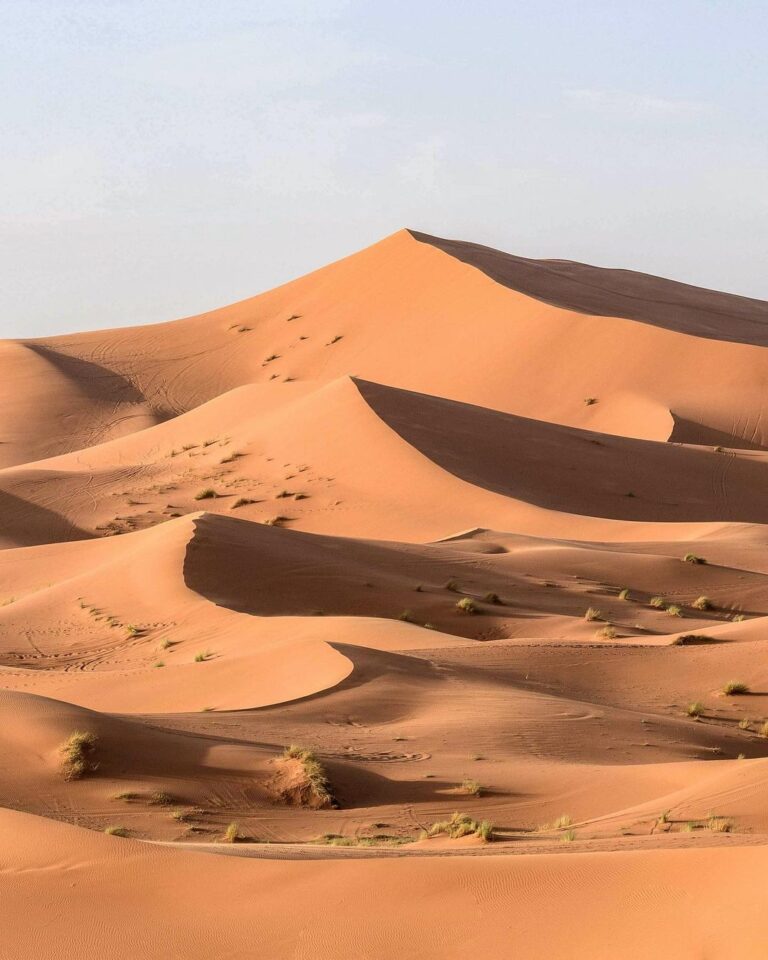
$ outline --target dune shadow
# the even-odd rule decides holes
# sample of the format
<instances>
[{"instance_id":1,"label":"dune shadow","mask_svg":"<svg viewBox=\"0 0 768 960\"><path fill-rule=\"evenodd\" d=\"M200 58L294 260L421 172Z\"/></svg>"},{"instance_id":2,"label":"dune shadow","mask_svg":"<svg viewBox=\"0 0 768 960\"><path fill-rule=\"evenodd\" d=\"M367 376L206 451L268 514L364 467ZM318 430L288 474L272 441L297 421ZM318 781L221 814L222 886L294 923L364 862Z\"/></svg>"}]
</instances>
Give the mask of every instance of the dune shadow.
<instances>
[{"instance_id":1,"label":"dune shadow","mask_svg":"<svg viewBox=\"0 0 768 960\"><path fill-rule=\"evenodd\" d=\"M477 244L440 238L410 230L411 235L418 241L433 246L480 271L497 283L530 297L557 307L590 315L630 319L684 334L715 340L764 346L768 345L768 302L696 287L680 282L628 270L603 268L566 260L540 260L523 258Z\"/></svg>"},{"instance_id":2,"label":"dune shadow","mask_svg":"<svg viewBox=\"0 0 768 960\"><path fill-rule=\"evenodd\" d=\"M744 460L708 450L592 432L354 378L361 395L376 416L415 449L445 471L466 482L488 491L558 512L620 520L679 522L722 521L768 523L768 501L758 493L768 479L768 464L755 460Z\"/></svg>"},{"instance_id":3,"label":"dune shadow","mask_svg":"<svg viewBox=\"0 0 768 960\"><path fill-rule=\"evenodd\" d=\"M94 539L94 534L84 530L61 515L52 510L0 489L0 536L8 538L16 546L31 546L49 543L89 539Z\"/></svg>"}]
</instances>

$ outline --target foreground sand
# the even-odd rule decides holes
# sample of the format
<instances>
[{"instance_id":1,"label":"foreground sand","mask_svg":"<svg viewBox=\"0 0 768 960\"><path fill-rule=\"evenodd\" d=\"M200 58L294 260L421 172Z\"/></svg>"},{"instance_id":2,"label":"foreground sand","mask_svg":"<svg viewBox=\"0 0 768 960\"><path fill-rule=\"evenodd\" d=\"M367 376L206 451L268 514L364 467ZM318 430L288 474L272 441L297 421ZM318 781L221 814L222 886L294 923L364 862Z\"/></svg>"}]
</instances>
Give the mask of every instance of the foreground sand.
<instances>
[{"instance_id":1,"label":"foreground sand","mask_svg":"<svg viewBox=\"0 0 768 960\"><path fill-rule=\"evenodd\" d=\"M0 345L0 904L6 957L450 957L697 958L762 957L768 937L761 885L768 846L768 663L763 622L768 613L768 439L762 414L768 304L623 272L532 260L402 231L368 250L250 301L173 323ZM493 841L418 837L455 810L493 824ZM281 756L288 743L315 750L336 803L309 800L301 761ZM96 737L92 769L69 781L62 774L62 746L76 730ZM725 695L729 680L746 684L744 693ZM233 823L241 842L221 843Z\"/></svg>"},{"instance_id":2,"label":"foreground sand","mask_svg":"<svg viewBox=\"0 0 768 960\"><path fill-rule=\"evenodd\" d=\"M768 918L754 886L768 865L766 848L710 849L626 853L335 861L300 863L221 857L148 846L6 811L0 821L4 865L1 880L5 956L149 958L284 957L459 958L478 955L546 960L553 957L642 960L652 957L764 957Z\"/></svg>"}]
</instances>

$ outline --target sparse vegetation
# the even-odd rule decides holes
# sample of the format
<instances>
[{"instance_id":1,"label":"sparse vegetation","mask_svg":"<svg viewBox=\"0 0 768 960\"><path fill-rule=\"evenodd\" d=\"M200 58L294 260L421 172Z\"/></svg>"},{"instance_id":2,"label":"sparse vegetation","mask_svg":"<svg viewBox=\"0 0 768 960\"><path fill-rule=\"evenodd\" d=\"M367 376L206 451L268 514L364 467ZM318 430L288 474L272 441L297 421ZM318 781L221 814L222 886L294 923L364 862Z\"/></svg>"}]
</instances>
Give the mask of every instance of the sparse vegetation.
<instances>
[{"instance_id":1,"label":"sparse vegetation","mask_svg":"<svg viewBox=\"0 0 768 960\"><path fill-rule=\"evenodd\" d=\"M164 650L169 648L173 645L173 641L170 638L166 637L160 641L160 648Z\"/></svg>"},{"instance_id":2,"label":"sparse vegetation","mask_svg":"<svg viewBox=\"0 0 768 960\"><path fill-rule=\"evenodd\" d=\"M617 633L615 629L611 624L608 624L603 627L597 631L596 635L601 638L611 640L617 638Z\"/></svg>"},{"instance_id":3,"label":"sparse vegetation","mask_svg":"<svg viewBox=\"0 0 768 960\"><path fill-rule=\"evenodd\" d=\"M478 606L472 598L464 597L456 603L456 608L463 613L474 614L478 612Z\"/></svg>"},{"instance_id":4,"label":"sparse vegetation","mask_svg":"<svg viewBox=\"0 0 768 960\"><path fill-rule=\"evenodd\" d=\"M671 604L666 607L666 613L671 616L680 617L682 616L682 609L679 605Z\"/></svg>"},{"instance_id":5,"label":"sparse vegetation","mask_svg":"<svg viewBox=\"0 0 768 960\"><path fill-rule=\"evenodd\" d=\"M585 621L589 622L598 621L602 619L602 615L599 609L593 607L589 607L586 611L584 615Z\"/></svg>"},{"instance_id":6,"label":"sparse vegetation","mask_svg":"<svg viewBox=\"0 0 768 960\"><path fill-rule=\"evenodd\" d=\"M484 602L491 604L497 605L501 603L499 596L494 592L487 592L483 598Z\"/></svg>"},{"instance_id":7,"label":"sparse vegetation","mask_svg":"<svg viewBox=\"0 0 768 960\"><path fill-rule=\"evenodd\" d=\"M337 834L327 833L310 842L315 844L346 847L396 847L414 842L412 837L403 837L385 834L378 834L368 837L347 837Z\"/></svg>"},{"instance_id":8,"label":"sparse vegetation","mask_svg":"<svg viewBox=\"0 0 768 960\"><path fill-rule=\"evenodd\" d=\"M122 792L115 795L114 799L123 801L128 802L134 801L140 799L140 794L133 792L125 791L127 792Z\"/></svg>"},{"instance_id":9,"label":"sparse vegetation","mask_svg":"<svg viewBox=\"0 0 768 960\"><path fill-rule=\"evenodd\" d=\"M627 601L631 599L629 588L625 588L620 591L617 598L623 601Z\"/></svg>"},{"instance_id":10,"label":"sparse vegetation","mask_svg":"<svg viewBox=\"0 0 768 960\"><path fill-rule=\"evenodd\" d=\"M751 731L752 727L752 722L749 718L745 717L740 720L738 725L739 729L746 731Z\"/></svg>"},{"instance_id":11,"label":"sparse vegetation","mask_svg":"<svg viewBox=\"0 0 768 960\"><path fill-rule=\"evenodd\" d=\"M283 759L293 759L301 762L314 799L321 804L334 807L338 805L332 792L326 772L314 751L292 744L283 750Z\"/></svg>"},{"instance_id":12,"label":"sparse vegetation","mask_svg":"<svg viewBox=\"0 0 768 960\"><path fill-rule=\"evenodd\" d=\"M415 614L410 610L407 609L398 615L398 620L405 622L412 623L416 622L415 618Z\"/></svg>"},{"instance_id":13,"label":"sparse vegetation","mask_svg":"<svg viewBox=\"0 0 768 960\"><path fill-rule=\"evenodd\" d=\"M464 778L461 785L461 791L466 794L476 797L481 796L482 788L481 784L475 779L469 778Z\"/></svg>"},{"instance_id":14,"label":"sparse vegetation","mask_svg":"<svg viewBox=\"0 0 768 960\"><path fill-rule=\"evenodd\" d=\"M196 493L194 497L195 500L198 501L215 498L217 497L216 491L212 488L208 487L201 490Z\"/></svg>"},{"instance_id":15,"label":"sparse vegetation","mask_svg":"<svg viewBox=\"0 0 768 960\"><path fill-rule=\"evenodd\" d=\"M702 557L693 553L689 552L684 555L683 560L685 562L695 564L706 564L707 561Z\"/></svg>"},{"instance_id":16,"label":"sparse vegetation","mask_svg":"<svg viewBox=\"0 0 768 960\"><path fill-rule=\"evenodd\" d=\"M242 839L239 828L239 824L235 822L231 822L226 829L223 837L223 841L232 844L242 841Z\"/></svg>"},{"instance_id":17,"label":"sparse vegetation","mask_svg":"<svg viewBox=\"0 0 768 960\"><path fill-rule=\"evenodd\" d=\"M711 610L713 606L712 601L706 596L700 596L691 604L692 608L697 610L706 611Z\"/></svg>"},{"instance_id":18,"label":"sparse vegetation","mask_svg":"<svg viewBox=\"0 0 768 960\"><path fill-rule=\"evenodd\" d=\"M715 642L713 638L707 635L695 634L681 634L672 641L672 645L681 646L688 645L707 644Z\"/></svg>"},{"instance_id":19,"label":"sparse vegetation","mask_svg":"<svg viewBox=\"0 0 768 960\"><path fill-rule=\"evenodd\" d=\"M465 836L473 835L489 843L493 838L493 826L488 820L477 821L466 814L454 812L448 820L435 822L426 830L422 832L421 838L425 839L445 835L452 839L458 839Z\"/></svg>"},{"instance_id":20,"label":"sparse vegetation","mask_svg":"<svg viewBox=\"0 0 768 960\"><path fill-rule=\"evenodd\" d=\"M570 829L562 833L561 840L563 842L573 842L576 838L576 834L574 830Z\"/></svg>"},{"instance_id":21,"label":"sparse vegetation","mask_svg":"<svg viewBox=\"0 0 768 960\"><path fill-rule=\"evenodd\" d=\"M538 827L539 832L550 832L554 830L561 830L571 826L573 822L572 817L566 813L558 817L554 822L547 824L543 824Z\"/></svg>"},{"instance_id":22,"label":"sparse vegetation","mask_svg":"<svg viewBox=\"0 0 768 960\"><path fill-rule=\"evenodd\" d=\"M62 771L65 781L80 779L88 773L95 771L98 766L95 756L98 739L96 735L90 732L74 731L61 748L62 758Z\"/></svg>"},{"instance_id":23,"label":"sparse vegetation","mask_svg":"<svg viewBox=\"0 0 768 960\"><path fill-rule=\"evenodd\" d=\"M768 721L762 723L761 727L759 732L761 737L768 738Z\"/></svg>"},{"instance_id":24,"label":"sparse vegetation","mask_svg":"<svg viewBox=\"0 0 768 960\"><path fill-rule=\"evenodd\" d=\"M459 588L458 582L454 579L450 579L445 585L445 589L454 592L458 592Z\"/></svg>"},{"instance_id":25,"label":"sparse vegetation","mask_svg":"<svg viewBox=\"0 0 768 960\"><path fill-rule=\"evenodd\" d=\"M161 660L157 660L153 665L154 668L162 668L165 666L165 662Z\"/></svg>"},{"instance_id":26,"label":"sparse vegetation","mask_svg":"<svg viewBox=\"0 0 768 960\"><path fill-rule=\"evenodd\" d=\"M722 693L727 696L742 695L749 693L749 686L744 682L732 680L725 684L722 689Z\"/></svg>"},{"instance_id":27,"label":"sparse vegetation","mask_svg":"<svg viewBox=\"0 0 768 960\"><path fill-rule=\"evenodd\" d=\"M732 616L732 622L742 622L746 619L745 615L741 614L736 614Z\"/></svg>"},{"instance_id":28,"label":"sparse vegetation","mask_svg":"<svg viewBox=\"0 0 768 960\"><path fill-rule=\"evenodd\" d=\"M704 706L700 701L696 701L689 704L686 709L686 714L690 717L697 718L703 715L704 711Z\"/></svg>"},{"instance_id":29,"label":"sparse vegetation","mask_svg":"<svg viewBox=\"0 0 768 960\"><path fill-rule=\"evenodd\" d=\"M658 609L662 609L666 607L666 602L664 598L660 596L653 596L649 601L649 605L654 608Z\"/></svg>"},{"instance_id":30,"label":"sparse vegetation","mask_svg":"<svg viewBox=\"0 0 768 960\"><path fill-rule=\"evenodd\" d=\"M194 658L195 662L204 662L212 657L212 653L210 650L206 650L197 653Z\"/></svg>"},{"instance_id":31,"label":"sparse vegetation","mask_svg":"<svg viewBox=\"0 0 768 960\"><path fill-rule=\"evenodd\" d=\"M249 505L256 503L257 501L249 498L241 497L235 500L231 505L230 509L237 509Z\"/></svg>"},{"instance_id":32,"label":"sparse vegetation","mask_svg":"<svg viewBox=\"0 0 768 960\"><path fill-rule=\"evenodd\" d=\"M128 830L123 826L115 826L109 826L105 828L104 833L112 836L123 837L128 837Z\"/></svg>"},{"instance_id":33,"label":"sparse vegetation","mask_svg":"<svg viewBox=\"0 0 768 960\"><path fill-rule=\"evenodd\" d=\"M718 833L728 833L732 831L733 827L733 822L728 818L716 816L712 816L708 819L707 826L710 831Z\"/></svg>"},{"instance_id":34,"label":"sparse vegetation","mask_svg":"<svg viewBox=\"0 0 768 960\"><path fill-rule=\"evenodd\" d=\"M170 794L164 791L155 791L150 796L147 802L152 805L165 806L170 806L178 801Z\"/></svg>"},{"instance_id":35,"label":"sparse vegetation","mask_svg":"<svg viewBox=\"0 0 768 960\"><path fill-rule=\"evenodd\" d=\"M597 403L598 401L596 397L588 397L584 398L584 404L587 405L593 405Z\"/></svg>"}]
</instances>

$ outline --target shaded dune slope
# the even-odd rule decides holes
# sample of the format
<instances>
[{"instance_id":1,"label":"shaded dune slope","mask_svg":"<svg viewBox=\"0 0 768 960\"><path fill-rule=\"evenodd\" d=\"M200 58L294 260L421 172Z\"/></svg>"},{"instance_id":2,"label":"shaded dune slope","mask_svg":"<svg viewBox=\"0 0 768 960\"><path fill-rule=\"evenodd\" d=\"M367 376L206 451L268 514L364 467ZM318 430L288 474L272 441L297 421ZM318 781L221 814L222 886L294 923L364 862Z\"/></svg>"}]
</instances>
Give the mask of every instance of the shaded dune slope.
<instances>
[{"instance_id":1,"label":"shaded dune slope","mask_svg":"<svg viewBox=\"0 0 768 960\"><path fill-rule=\"evenodd\" d=\"M768 346L768 305L763 301L701 288L654 276L626 270L600 268L577 262L561 260L537 260L516 256L474 243L444 239L415 231L410 231L415 240L435 246L459 260L480 270L498 283L552 305L590 315L630 319L701 337Z\"/></svg>"},{"instance_id":2,"label":"shaded dune slope","mask_svg":"<svg viewBox=\"0 0 768 960\"><path fill-rule=\"evenodd\" d=\"M199 510L201 494L211 512L240 510L247 519L284 522L306 530L374 537L435 539L466 527L488 527L558 537L566 521L571 536L597 540L685 538L703 536L725 523L764 524L768 519L762 491L768 465L765 453L675 445L599 434L346 377L316 388L295 384L278 403L264 384L239 388L167 423L79 452L0 472L0 488L8 503L7 520L0 531L0 543L10 546L129 532Z\"/></svg>"}]
</instances>

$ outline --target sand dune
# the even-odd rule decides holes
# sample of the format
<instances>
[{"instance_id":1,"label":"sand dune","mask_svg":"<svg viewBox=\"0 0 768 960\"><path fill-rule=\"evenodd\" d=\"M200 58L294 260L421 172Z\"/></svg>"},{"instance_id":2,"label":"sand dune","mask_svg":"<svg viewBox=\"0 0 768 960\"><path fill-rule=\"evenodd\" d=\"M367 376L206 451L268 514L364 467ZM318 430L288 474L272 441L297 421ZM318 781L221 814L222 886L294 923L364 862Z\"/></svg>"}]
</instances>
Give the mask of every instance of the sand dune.
<instances>
[{"instance_id":1,"label":"sand dune","mask_svg":"<svg viewBox=\"0 0 768 960\"><path fill-rule=\"evenodd\" d=\"M765 629L768 618L768 443L763 414L768 304L637 274L559 261L535 261L404 230L357 254L240 304L170 323L0 344L0 817L5 957L350 957L677 958L761 957L767 932L759 880L768 838L768 676ZM66 765L65 746L75 733L88 734L78 777Z\"/></svg>"},{"instance_id":2,"label":"sand dune","mask_svg":"<svg viewBox=\"0 0 768 960\"><path fill-rule=\"evenodd\" d=\"M752 385L765 381L766 362L760 339L765 322L765 304L621 271L590 287L598 301L574 299L571 280L566 295L559 293L563 275L579 267L560 264L556 271L542 264L521 273L519 262L502 254L471 256L447 242L402 230L370 248L277 289L217 311L171 323L6 344L0 362L4 385L2 463L18 464L83 447L163 421L243 384L262 383L281 398L286 381L323 383L351 373L366 379L533 418L629 436L666 441L674 429L673 416L748 445L765 445L761 391ZM493 278L476 266L489 259L515 267ZM58 400L52 406L40 402L50 386ZM64 411L65 423L42 408ZM540 278L529 288L527 274ZM22 432L20 422L38 427Z\"/></svg>"},{"instance_id":3,"label":"sand dune","mask_svg":"<svg viewBox=\"0 0 768 960\"><path fill-rule=\"evenodd\" d=\"M672 529L676 538L690 540L719 531L723 523L765 524L768 517L761 490L768 474L768 454L758 451L724 450L623 438L544 422L351 378L341 378L316 389L297 385L279 405L263 385L238 388L170 422L78 452L0 471L0 497L5 498L8 523L0 534L0 544L15 546L128 533L206 508L307 530L372 537L438 539L463 528L479 526L558 538L567 514L568 536L599 540L668 539ZM343 430L327 434L327 423L343 424ZM560 479L564 471L570 478L565 490Z\"/></svg>"}]
</instances>

